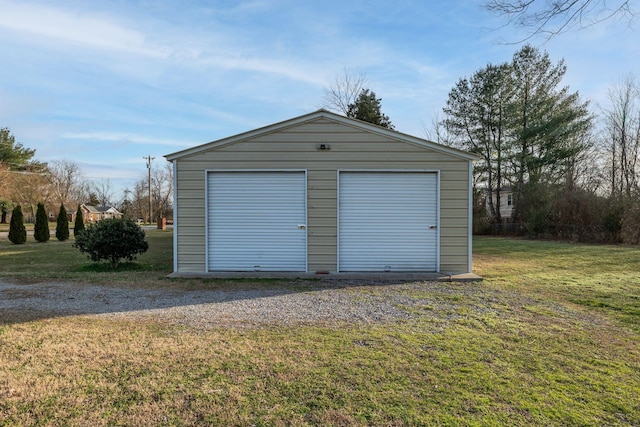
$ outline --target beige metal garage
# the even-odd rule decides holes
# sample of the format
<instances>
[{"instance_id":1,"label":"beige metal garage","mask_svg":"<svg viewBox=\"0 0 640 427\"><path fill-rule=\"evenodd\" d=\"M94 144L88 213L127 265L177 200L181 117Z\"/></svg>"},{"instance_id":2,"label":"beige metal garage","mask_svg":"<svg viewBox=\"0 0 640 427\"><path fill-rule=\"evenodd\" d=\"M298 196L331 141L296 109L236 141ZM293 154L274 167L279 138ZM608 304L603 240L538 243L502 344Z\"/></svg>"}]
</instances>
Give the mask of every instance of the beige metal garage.
<instances>
[{"instance_id":1,"label":"beige metal garage","mask_svg":"<svg viewBox=\"0 0 640 427\"><path fill-rule=\"evenodd\" d=\"M366 272L406 272L431 271L454 274L471 272L471 179L473 155L418 138L325 111L319 111L168 155L174 166L174 273L202 273L223 271Z\"/></svg>"}]
</instances>

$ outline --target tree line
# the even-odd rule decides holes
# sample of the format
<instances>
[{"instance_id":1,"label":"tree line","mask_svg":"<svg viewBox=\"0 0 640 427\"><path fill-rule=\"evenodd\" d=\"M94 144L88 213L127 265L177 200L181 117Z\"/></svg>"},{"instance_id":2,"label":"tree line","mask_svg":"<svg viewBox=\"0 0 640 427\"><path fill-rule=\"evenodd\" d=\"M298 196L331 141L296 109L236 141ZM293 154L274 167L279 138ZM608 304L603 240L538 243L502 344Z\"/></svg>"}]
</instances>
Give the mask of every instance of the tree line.
<instances>
[{"instance_id":1,"label":"tree line","mask_svg":"<svg viewBox=\"0 0 640 427\"><path fill-rule=\"evenodd\" d=\"M91 181L84 176L79 164L73 161L63 159L45 163L35 159L35 150L26 147L17 141L10 128L0 128L0 223L6 223L9 214L16 205L20 205L26 222L35 222L38 204L43 204L51 220L61 204L70 212L76 211L77 207L83 203L92 206L114 206L127 217L149 219L149 183L146 175L137 180L131 190L126 189L122 195L116 195L111 181L107 178ZM171 165L167 163L161 167L152 167L151 182L152 209L154 217L172 215L173 175Z\"/></svg>"},{"instance_id":2,"label":"tree line","mask_svg":"<svg viewBox=\"0 0 640 427\"><path fill-rule=\"evenodd\" d=\"M513 55L511 61L498 64L488 64L468 77L460 78L450 92L441 118L435 121L430 137L439 143L472 152L481 158L475 164L473 180L474 202L474 232L479 233L515 234L583 241L640 243L640 86L631 75L610 88L607 105L596 107L562 83L567 69L563 60L553 63L548 53L530 45L525 45ZM381 100L367 87L364 75L346 71L325 91L324 106L345 115L393 129L390 119L381 112ZM505 217L502 208L507 200L509 205ZM362 111L374 114L353 114Z\"/></svg>"},{"instance_id":3,"label":"tree line","mask_svg":"<svg viewBox=\"0 0 640 427\"><path fill-rule=\"evenodd\" d=\"M449 93L442 120L437 122L435 134L438 142L467 150L480 156L474 174L476 232L502 233L507 232L555 238L566 238L576 240L638 243L640 223L640 189L638 185L640 136L640 93L638 85L631 76L609 90L609 105L600 107L600 118L593 112L588 101L561 83L567 69L563 61L553 63L547 53L527 44L515 54L511 61L500 64L489 64L467 78L461 78ZM513 199L509 217L503 219L500 208L506 192Z\"/></svg>"},{"instance_id":4,"label":"tree line","mask_svg":"<svg viewBox=\"0 0 640 427\"><path fill-rule=\"evenodd\" d=\"M607 105L596 107L562 83L567 69L563 60L553 62L547 52L526 44L508 62L487 65L467 77L460 78L450 91L441 119L435 121L431 136L436 142L469 151L478 155L473 177L474 205L474 231L482 233L514 233L538 237L561 238L586 241L640 243L640 86L632 75L610 87ZM74 162L62 160L45 164L31 159L36 152L17 143L7 127L0 131L0 206L4 219L12 204L22 204L32 218L38 202L68 205L83 203L95 205L115 204L120 211L133 218L147 218L149 214L149 189L146 177L137 181L135 186L114 203L110 182L106 179L89 185ZM325 92L323 107L393 130L394 126L381 109L381 99L367 86L365 75L345 71ZM171 166L167 164L162 168L153 168L151 180L153 211L158 217L170 215L173 180ZM512 205L505 218L500 208L507 197Z\"/></svg>"}]
</instances>

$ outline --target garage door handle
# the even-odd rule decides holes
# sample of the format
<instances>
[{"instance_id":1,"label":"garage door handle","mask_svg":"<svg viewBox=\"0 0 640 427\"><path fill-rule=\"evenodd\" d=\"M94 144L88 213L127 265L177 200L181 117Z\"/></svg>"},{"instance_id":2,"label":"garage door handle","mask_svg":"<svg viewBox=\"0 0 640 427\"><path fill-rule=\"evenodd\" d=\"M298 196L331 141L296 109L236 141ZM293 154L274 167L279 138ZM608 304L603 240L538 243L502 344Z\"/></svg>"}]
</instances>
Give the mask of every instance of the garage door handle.
<instances>
[{"instance_id":1,"label":"garage door handle","mask_svg":"<svg viewBox=\"0 0 640 427\"><path fill-rule=\"evenodd\" d=\"M304 224L298 224L297 227L299 229L306 229L306 225Z\"/></svg>"},{"instance_id":2,"label":"garage door handle","mask_svg":"<svg viewBox=\"0 0 640 427\"><path fill-rule=\"evenodd\" d=\"M428 229L437 229L437 225L432 225L428 227L430 228Z\"/></svg>"}]
</instances>

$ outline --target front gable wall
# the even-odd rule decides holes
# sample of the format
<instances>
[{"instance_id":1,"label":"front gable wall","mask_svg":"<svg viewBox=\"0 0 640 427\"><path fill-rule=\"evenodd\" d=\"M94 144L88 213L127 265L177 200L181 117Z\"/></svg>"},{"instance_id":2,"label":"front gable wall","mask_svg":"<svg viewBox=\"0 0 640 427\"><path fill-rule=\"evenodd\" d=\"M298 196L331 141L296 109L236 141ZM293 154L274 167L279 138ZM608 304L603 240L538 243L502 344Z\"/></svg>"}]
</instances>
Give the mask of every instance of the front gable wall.
<instances>
[{"instance_id":1,"label":"front gable wall","mask_svg":"<svg viewBox=\"0 0 640 427\"><path fill-rule=\"evenodd\" d=\"M361 170L390 171L438 171L440 184L440 272L469 272L469 160L403 140L400 133L396 139L323 117L314 120L264 133L245 139L217 145L212 144L208 149L174 159L176 186L177 226L176 235L176 272L206 272L206 238L205 234L206 202L205 191L206 171L223 170L307 170L307 182L308 272L337 271L337 205L338 171ZM317 150L317 144L328 144L329 150Z\"/></svg>"}]
</instances>

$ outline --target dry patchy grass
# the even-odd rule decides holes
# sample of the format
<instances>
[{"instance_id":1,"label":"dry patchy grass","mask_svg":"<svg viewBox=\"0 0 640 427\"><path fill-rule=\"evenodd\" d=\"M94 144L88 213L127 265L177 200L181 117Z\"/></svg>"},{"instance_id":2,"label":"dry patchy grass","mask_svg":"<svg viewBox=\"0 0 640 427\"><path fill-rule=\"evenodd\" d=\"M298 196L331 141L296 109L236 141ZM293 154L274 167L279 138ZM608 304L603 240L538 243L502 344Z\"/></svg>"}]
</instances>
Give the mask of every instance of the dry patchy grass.
<instances>
[{"instance_id":1,"label":"dry patchy grass","mask_svg":"<svg viewBox=\"0 0 640 427\"><path fill-rule=\"evenodd\" d=\"M633 425L639 423L637 353L632 334L611 335L606 328L577 321L568 315L549 321L550 308L542 315L524 308L521 315L512 314L507 320L495 314L460 316L444 327L431 330L429 321L355 328L347 326L211 330L197 331L160 325L105 321L92 318L51 319L5 327L0 337L2 365L0 369L0 425L190 425L406 425L429 424L469 425L486 424L517 425Z\"/></svg>"}]
</instances>

